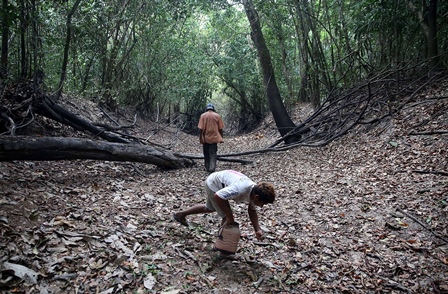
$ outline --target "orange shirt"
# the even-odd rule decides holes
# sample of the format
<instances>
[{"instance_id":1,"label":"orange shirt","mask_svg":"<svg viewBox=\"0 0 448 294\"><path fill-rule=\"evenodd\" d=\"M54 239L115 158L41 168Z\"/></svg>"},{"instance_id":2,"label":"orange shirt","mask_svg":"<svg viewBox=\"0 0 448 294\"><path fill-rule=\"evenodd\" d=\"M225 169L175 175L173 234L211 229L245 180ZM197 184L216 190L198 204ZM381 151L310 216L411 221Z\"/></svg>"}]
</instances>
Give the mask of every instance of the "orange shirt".
<instances>
[{"instance_id":1,"label":"orange shirt","mask_svg":"<svg viewBox=\"0 0 448 294\"><path fill-rule=\"evenodd\" d=\"M220 115L212 110L208 110L200 116L198 127L201 131L201 143L206 143L210 144L217 143L222 143L223 141L222 135L220 134L220 130L224 129L224 124Z\"/></svg>"}]
</instances>

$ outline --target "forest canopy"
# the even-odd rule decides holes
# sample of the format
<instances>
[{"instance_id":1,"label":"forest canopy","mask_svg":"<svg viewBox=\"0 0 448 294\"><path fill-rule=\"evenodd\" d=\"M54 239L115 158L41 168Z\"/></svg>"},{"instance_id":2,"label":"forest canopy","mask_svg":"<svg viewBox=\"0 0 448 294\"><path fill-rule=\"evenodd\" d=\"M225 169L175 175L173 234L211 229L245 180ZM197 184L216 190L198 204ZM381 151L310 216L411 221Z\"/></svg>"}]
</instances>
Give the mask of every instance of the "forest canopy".
<instances>
[{"instance_id":1,"label":"forest canopy","mask_svg":"<svg viewBox=\"0 0 448 294\"><path fill-rule=\"evenodd\" d=\"M337 0L315 1L281 0L273 1L187 0L153 1L128 0L122 1L70 0L65 1L3 0L1 8L2 41L1 64L2 89L9 84L24 80L32 80L41 84L56 102L62 94L71 93L85 97L112 111L123 105L135 107L138 114L153 120L165 119L186 131L195 131L198 118L207 102L213 101L226 122L228 132L240 132L249 130L262 120L270 109L266 95L257 49L253 41L253 32L246 13L248 7L253 7L262 31L283 104L288 110L297 103L310 102L317 107L334 91L357 83L385 69L409 67L419 74L446 68L448 43L448 2L435 0L363 1ZM1 115L2 134L7 133L8 119Z\"/></svg>"}]
</instances>

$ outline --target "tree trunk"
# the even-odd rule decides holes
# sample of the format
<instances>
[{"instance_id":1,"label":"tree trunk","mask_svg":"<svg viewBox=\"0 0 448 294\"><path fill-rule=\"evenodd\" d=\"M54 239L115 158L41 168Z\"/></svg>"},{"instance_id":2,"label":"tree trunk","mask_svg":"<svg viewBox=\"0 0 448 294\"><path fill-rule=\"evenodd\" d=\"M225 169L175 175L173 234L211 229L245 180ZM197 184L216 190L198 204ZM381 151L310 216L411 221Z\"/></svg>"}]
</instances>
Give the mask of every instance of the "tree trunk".
<instances>
[{"instance_id":1,"label":"tree trunk","mask_svg":"<svg viewBox=\"0 0 448 294\"><path fill-rule=\"evenodd\" d=\"M406 0L409 7L417 16L425 36L427 40L428 52L428 58L431 58L431 65L432 69L433 69L440 65L440 58L438 54L437 33L437 28L436 24L437 20L437 0L429 0L429 4L425 1L427 0L421 1L422 5L421 9L418 9L411 0Z\"/></svg>"},{"instance_id":2,"label":"tree trunk","mask_svg":"<svg viewBox=\"0 0 448 294\"><path fill-rule=\"evenodd\" d=\"M428 15L428 57L431 58L431 68L434 69L440 66L440 59L438 51L437 34L437 0L429 0Z\"/></svg>"},{"instance_id":3,"label":"tree trunk","mask_svg":"<svg viewBox=\"0 0 448 294\"><path fill-rule=\"evenodd\" d=\"M69 51L72 32L72 22L71 24L72 17L76 10L81 0L77 0L68 14L66 24L67 30L66 37L66 41L64 49L64 57L63 57L61 73L60 79L57 91L55 96L55 100L58 101L62 92L63 86L65 80L67 68L68 59L68 55Z\"/></svg>"},{"instance_id":4,"label":"tree trunk","mask_svg":"<svg viewBox=\"0 0 448 294\"><path fill-rule=\"evenodd\" d=\"M153 164L163 168L173 169L191 166L195 163L190 159L177 156L170 152L165 150L160 150L150 147L142 145L113 143L101 141L95 141L87 139L56 137L34 137L12 136L4 136L0 138L0 161L26 160L43 161L84 159L128 162L139 162Z\"/></svg>"},{"instance_id":5,"label":"tree trunk","mask_svg":"<svg viewBox=\"0 0 448 294\"><path fill-rule=\"evenodd\" d=\"M3 14L1 23L2 29L2 39L1 50L0 71L0 78L4 79L5 78L7 77L8 67L8 50L9 32L9 28L8 17L9 13L8 8L8 0L3 0L2 3L2 8Z\"/></svg>"},{"instance_id":6,"label":"tree trunk","mask_svg":"<svg viewBox=\"0 0 448 294\"><path fill-rule=\"evenodd\" d=\"M20 77L22 78L26 78L28 65L26 39L25 37L29 19L29 15L26 11L26 7L25 0L20 0Z\"/></svg>"},{"instance_id":7,"label":"tree trunk","mask_svg":"<svg viewBox=\"0 0 448 294\"><path fill-rule=\"evenodd\" d=\"M309 36L309 25L305 18L300 2L297 0L295 3L296 12L291 11L290 14L294 21L295 19L295 29L297 40L299 40L297 43L297 47L300 56L299 60L300 66L300 87L298 95L298 101L303 102L311 102L311 95L309 92L309 73L310 69L309 52L308 48L310 43Z\"/></svg>"},{"instance_id":8,"label":"tree trunk","mask_svg":"<svg viewBox=\"0 0 448 294\"><path fill-rule=\"evenodd\" d=\"M270 109L272 113L277 127L286 144L294 143L297 139L296 137L286 136L288 132L294 129L295 126L286 110L281 98L280 92L276 83L274 72L269 51L267 47L262 33L258 15L254 7L252 0L244 0L243 3L252 30L251 35L253 41L257 49L263 76L263 82L265 86Z\"/></svg>"},{"instance_id":9,"label":"tree trunk","mask_svg":"<svg viewBox=\"0 0 448 294\"><path fill-rule=\"evenodd\" d=\"M70 112L57 104L48 97L44 95L42 97L36 98L39 101L33 102L36 104L35 109L41 114L47 117L66 125L68 125L79 131L88 132L94 135L111 142L126 143L130 143L129 141L121 137L108 132L103 129L98 128L88 121Z\"/></svg>"}]
</instances>

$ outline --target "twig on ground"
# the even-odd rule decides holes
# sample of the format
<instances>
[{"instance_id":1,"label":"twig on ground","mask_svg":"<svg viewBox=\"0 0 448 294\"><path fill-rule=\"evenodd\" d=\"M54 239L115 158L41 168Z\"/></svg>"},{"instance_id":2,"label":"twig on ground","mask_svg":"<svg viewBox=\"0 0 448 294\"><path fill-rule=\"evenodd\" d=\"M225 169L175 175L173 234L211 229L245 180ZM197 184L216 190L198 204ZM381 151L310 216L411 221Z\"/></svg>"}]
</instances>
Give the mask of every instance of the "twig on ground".
<instances>
[{"instance_id":1,"label":"twig on ground","mask_svg":"<svg viewBox=\"0 0 448 294\"><path fill-rule=\"evenodd\" d=\"M272 246L278 249L282 247L276 244L263 242L254 242L255 245L266 247L267 246Z\"/></svg>"},{"instance_id":2,"label":"twig on ground","mask_svg":"<svg viewBox=\"0 0 448 294\"><path fill-rule=\"evenodd\" d=\"M441 236L435 232L430 228L426 226L426 225L416 218L410 214L400 209L398 209L399 212L405 215L419 224L424 228L430 232L435 236L443 241L448 244L448 240L442 236Z\"/></svg>"},{"instance_id":3,"label":"twig on ground","mask_svg":"<svg viewBox=\"0 0 448 294\"><path fill-rule=\"evenodd\" d=\"M385 287L387 287L398 290L408 293L410 293L410 291L406 288L400 284L398 283L387 283L386 282Z\"/></svg>"},{"instance_id":4,"label":"twig on ground","mask_svg":"<svg viewBox=\"0 0 448 294\"><path fill-rule=\"evenodd\" d=\"M433 130L435 131L421 132L415 132L413 131L409 133L410 136L427 135L445 134L448 134L448 130Z\"/></svg>"},{"instance_id":5,"label":"twig on ground","mask_svg":"<svg viewBox=\"0 0 448 294\"><path fill-rule=\"evenodd\" d=\"M257 281L253 283L254 287L257 289L261 284L264 280L263 276L262 278L261 276Z\"/></svg>"},{"instance_id":6,"label":"twig on ground","mask_svg":"<svg viewBox=\"0 0 448 294\"><path fill-rule=\"evenodd\" d=\"M437 170L433 171L425 170L412 170L412 172L423 174L435 174L439 175L448 176L448 172L444 171Z\"/></svg>"}]
</instances>

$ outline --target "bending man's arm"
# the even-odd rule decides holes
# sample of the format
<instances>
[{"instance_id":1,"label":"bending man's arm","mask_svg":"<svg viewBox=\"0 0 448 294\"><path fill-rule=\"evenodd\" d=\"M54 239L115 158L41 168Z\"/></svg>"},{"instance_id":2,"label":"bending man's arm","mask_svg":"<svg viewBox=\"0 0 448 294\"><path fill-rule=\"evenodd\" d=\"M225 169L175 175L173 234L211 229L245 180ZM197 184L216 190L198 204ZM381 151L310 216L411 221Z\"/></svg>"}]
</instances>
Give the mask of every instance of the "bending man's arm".
<instances>
[{"instance_id":1,"label":"bending man's arm","mask_svg":"<svg viewBox=\"0 0 448 294\"><path fill-rule=\"evenodd\" d=\"M226 221L227 225L233 225L234 223L234 219L232 211L229 204L229 201L221 198L215 193L214 195L215 199L216 202L219 207L224 213L226 216Z\"/></svg>"},{"instance_id":2,"label":"bending man's arm","mask_svg":"<svg viewBox=\"0 0 448 294\"><path fill-rule=\"evenodd\" d=\"M250 220L253 226L254 230L256 234L256 237L260 242L263 238L263 232L260 227L259 225L257 212L255 208L252 208L250 204L248 206L248 212Z\"/></svg>"}]
</instances>

